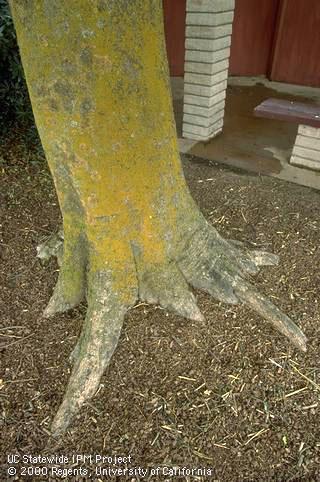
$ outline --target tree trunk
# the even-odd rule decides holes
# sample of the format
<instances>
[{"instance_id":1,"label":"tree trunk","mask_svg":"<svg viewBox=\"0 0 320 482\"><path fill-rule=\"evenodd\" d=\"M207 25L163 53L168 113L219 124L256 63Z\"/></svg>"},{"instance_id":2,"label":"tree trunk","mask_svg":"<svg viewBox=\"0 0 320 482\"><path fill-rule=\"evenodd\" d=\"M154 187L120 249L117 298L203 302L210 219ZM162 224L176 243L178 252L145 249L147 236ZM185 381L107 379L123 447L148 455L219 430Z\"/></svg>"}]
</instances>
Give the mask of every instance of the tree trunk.
<instances>
[{"instance_id":1,"label":"tree trunk","mask_svg":"<svg viewBox=\"0 0 320 482\"><path fill-rule=\"evenodd\" d=\"M205 290L219 300L228 303L243 301L272 322L300 348L305 349L305 336L289 319L253 288L247 280L248 275L256 273L259 265L276 264L277 257L267 253L249 253L222 238L212 226L207 223L190 196L182 171L174 122L164 41L161 0L10 0L25 72L37 126L55 184L63 217L64 246L62 263L57 284L45 312L46 317L72 308L86 297L88 304L87 315L80 338L72 355L73 369L65 396L53 423L52 432L56 434L63 432L84 402L94 395L104 370L117 344L125 311L139 299L151 303L156 303L181 315L196 320L201 320L202 316L189 285Z\"/></svg>"}]
</instances>

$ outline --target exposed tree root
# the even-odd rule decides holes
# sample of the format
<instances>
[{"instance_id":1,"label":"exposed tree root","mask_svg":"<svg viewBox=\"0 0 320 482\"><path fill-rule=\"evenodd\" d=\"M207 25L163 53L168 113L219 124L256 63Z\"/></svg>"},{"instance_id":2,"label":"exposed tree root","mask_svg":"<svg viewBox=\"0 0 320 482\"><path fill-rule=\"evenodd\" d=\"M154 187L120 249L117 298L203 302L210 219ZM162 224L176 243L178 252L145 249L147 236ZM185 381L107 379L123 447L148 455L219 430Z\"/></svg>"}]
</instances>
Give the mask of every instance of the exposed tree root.
<instances>
[{"instance_id":1,"label":"exposed tree root","mask_svg":"<svg viewBox=\"0 0 320 482\"><path fill-rule=\"evenodd\" d=\"M86 280L86 244L84 240L81 236L78 236L66 250L64 250L62 260L60 260L60 267L59 276L52 296L42 316L49 317L60 312L64 312L77 306L85 298ZM57 256L60 254L61 250L59 249ZM70 238L65 242L70 242Z\"/></svg>"},{"instance_id":2,"label":"exposed tree root","mask_svg":"<svg viewBox=\"0 0 320 482\"><path fill-rule=\"evenodd\" d=\"M62 264L63 256L63 243L64 241L63 228L60 228L58 232L52 234L45 239L37 248L37 256L43 264L47 263L52 257L56 257L59 266L63 265Z\"/></svg>"},{"instance_id":3,"label":"exposed tree root","mask_svg":"<svg viewBox=\"0 0 320 482\"><path fill-rule=\"evenodd\" d=\"M110 273L97 273L90 279L90 292L88 296L88 307L87 314L79 340L73 353L73 367L64 398L54 419L51 429L53 435L57 436L64 432L85 401L91 398L98 388L101 377L118 343L125 313L130 305L124 305L116 296L112 284L112 278Z\"/></svg>"},{"instance_id":4,"label":"exposed tree root","mask_svg":"<svg viewBox=\"0 0 320 482\"><path fill-rule=\"evenodd\" d=\"M264 296L259 293L251 284L250 277L259 271L261 266L274 265L278 264L278 257L270 253L254 250L247 250L240 243L224 240L211 225L201 220L198 227L189 238L184 239L176 255L161 265L146 265L141 259L136 249L132 253L135 261L136 285L130 288L133 294L125 304L113 286L114 276L103 272L96 276L90 275L87 282L83 270L86 257L81 258L86 249L75 247L78 252L77 266L82 268L74 271L76 291L71 304L65 293L72 293L63 286L64 276L64 267L70 271L69 259L64 260L56 288L45 312L46 316L68 309L79 302L87 289L88 310L81 335L70 357L73 364L73 369L65 396L52 425L52 433L56 435L64 432L84 402L93 396L98 387L100 379L117 345L125 312L137 299L159 305L184 317L198 321L204 320L194 296L189 289L189 285L207 292L219 301L231 304L242 302L246 304L268 321L302 351L306 351L306 337L296 325ZM38 252L56 256L61 249L61 233L54 239L39 248Z\"/></svg>"},{"instance_id":5,"label":"exposed tree root","mask_svg":"<svg viewBox=\"0 0 320 482\"><path fill-rule=\"evenodd\" d=\"M170 262L157 271L146 271L138 272L139 290L139 300L147 302L151 304L157 304L181 316L197 321L203 321L204 319L199 309L194 295L190 290L187 282L176 264Z\"/></svg>"},{"instance_id":6,"label":"exposed tree root","mask_svg":"<svg viewBox=\"0 0 320 482\"><path fill-rule=\"evenodd\" d=\"M195 287L205 290L218 300L223 302L235 304L241 301L249 306L261 316L272 323L276 329L286 336L294 345L302 351L306 351L306 337L300 329L268 299L257 291L247 280L248 275L258 272L260 266L276 265L279 261L278 256L264 251L245 251L240 249L233 243L229 243L223 239L211 228L207 231L203 230L195 233L189 241L187 248L179 262L179 264L189 283Z\"/></svg>"},{"instance_id":7,"label":"exposed tree root","mask_svg":"<svg viewBox=\"0 0 320 482\"><path fill-rule=\"evenodd\" d=\"M241 300L264 318L272 323L276 329L286 336L297 348L303 351L306 351L306 344L307 340L305 335L289 317L283 313L272 303L264 296L259 293L253 286L246 282L242 282L234 289Z\"/></svg>"}]
</instances>

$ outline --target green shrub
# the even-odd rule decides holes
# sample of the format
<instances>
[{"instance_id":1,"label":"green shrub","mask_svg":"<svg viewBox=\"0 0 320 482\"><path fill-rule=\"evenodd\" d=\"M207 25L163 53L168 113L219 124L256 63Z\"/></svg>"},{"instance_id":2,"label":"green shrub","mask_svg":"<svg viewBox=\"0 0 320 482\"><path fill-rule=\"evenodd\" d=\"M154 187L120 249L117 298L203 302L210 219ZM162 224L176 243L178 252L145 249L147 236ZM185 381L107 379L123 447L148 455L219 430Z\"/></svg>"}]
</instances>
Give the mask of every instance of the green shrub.
<instances>
[{"instance_id":1,"label":"green shrub","mask_svg":"<svg viewBox=\"0 0 320 482\"><path fill-rule=\"evenodd\" d=\"M34 123L31 106L19 53L15 31L7 0L0 0L0 124L2 132L7 128L17 121L24 124Z\"/></svg>"}]
</instances>

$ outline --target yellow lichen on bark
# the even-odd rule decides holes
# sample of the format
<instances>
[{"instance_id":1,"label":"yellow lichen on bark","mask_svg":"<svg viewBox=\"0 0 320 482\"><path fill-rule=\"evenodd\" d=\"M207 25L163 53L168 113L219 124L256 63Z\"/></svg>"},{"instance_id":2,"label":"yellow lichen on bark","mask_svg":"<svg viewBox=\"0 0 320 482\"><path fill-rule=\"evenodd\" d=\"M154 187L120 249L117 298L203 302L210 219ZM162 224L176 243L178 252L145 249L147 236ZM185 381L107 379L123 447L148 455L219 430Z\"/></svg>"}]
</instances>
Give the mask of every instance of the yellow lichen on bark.
<instances>
[{"instance_id":1,"label":"yellow lichen on bark","mask_svg":"<svg viewBox=\"0 0 320 482\"><path fill-rule=\"evenodd\" d=\"M182 175L173 116L164 41L161 2L157 0L109 1L60 0L29 2L29 9L21 6L23 2L11 2L24 63L24 67L37 125L54 179L58 176L57 168L59 164L66 164L83 209L88 239L99 252L104 251L103 263L110 248L110 235L103 236L103 231L112 233L113 257L108 257L108 263L121 264L121 259L128 255L122 245L123 239L138 245L146 263L163 263L168 249L164 241L168 231L174 236L179 198L185 187ZM62 210L64 193L60 189L57 181L56 186ZM65 232L68 220L64 219ZM115 255L117 242L119 252ZM36 54L33 48L37 42ZM99 241L97 246L97 229Z\"/></svg>"},{"instance_id":2,"label":"yellow lichen on bark","mask_svg":"<svg viewBox=\"0 0 320 482\"><path fill-rule=\"evenodd\" d=\"M189 285L206 291L220 301L228 303L243 301L271 322L300 349L306 350L306 337L294 323L251 285L247 278L258 271L260 265L275 264L275 257L268 253L258 256L238 248L221 237L197 209L186 187L179 156L170 93L168 71L164 42L161 0L10 0L28 86L37 125L46 155L55 183L63 216L64 254L57 284L46 311L47 316L76 306L85 296L88 303L87 313L81 334L72 356L74 364L65 396L51 427L56 435L64 431L85 400L94 395L104 370L117 344L125 312L137 299L157 304L182 316L198 321L204 320Z\"/></svg>"}]
</instances>

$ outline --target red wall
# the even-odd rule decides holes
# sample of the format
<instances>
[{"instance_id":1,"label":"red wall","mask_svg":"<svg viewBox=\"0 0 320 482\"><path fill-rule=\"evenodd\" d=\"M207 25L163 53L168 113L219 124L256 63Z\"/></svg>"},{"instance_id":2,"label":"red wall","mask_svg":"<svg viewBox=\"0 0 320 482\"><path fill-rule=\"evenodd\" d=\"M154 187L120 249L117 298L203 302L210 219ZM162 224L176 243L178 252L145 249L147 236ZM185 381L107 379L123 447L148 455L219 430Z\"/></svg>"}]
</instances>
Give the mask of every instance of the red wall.
<instances>
[{"instance_id":1,"label":"red wall","mask_svg":"<svg viewBox=\"0 0 320 482\"><path fill-rule=\"evenodd\" d=\"M320 87L320 0L281 0L281 9L279 14L278 31L276 36L273 63L270 74L270 78L277 81L315 86Z\"/></svg>"},{"instance_id":2,"label":"red wall","mask_svg":"<svg viewBox=\"0 0 320 482\"><path fill-rule=\"evenodd\" d=\"M273 80L304 85L320 86L320 0L236 0L229 71L231 75L250 76L265 76ZM166 43L171 76L183 76L184 70L186 0L163 0Z\"/></svg>"},{"instance_id":3,"label":"red wall","mask_svg":"<svg viewBox=\"0 0 320 482\"><path fill-rule=\"evenodd\" d=\"M267 73L269 65L279 3L279 0L236 0L231 49L230 66L229 71L231 75L249 76L264 75Z\"/></svg>"},{"instance_id":4,"label":"red wall","mask_svg":"<svg viewBox=\"0 0 320 482\"><path fill-rule=\"evenodd\" d=\"M164 23L166 40L167 52L170 70L170 74L173 76L183 76L184 74L185 37L185 27L186 5L186 0L163 0L164 18Z\"/></svg>"}]
</instances>

